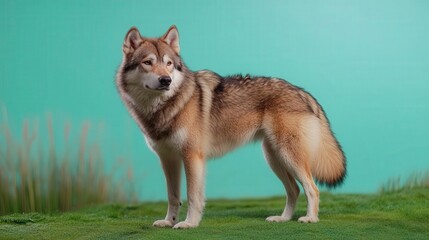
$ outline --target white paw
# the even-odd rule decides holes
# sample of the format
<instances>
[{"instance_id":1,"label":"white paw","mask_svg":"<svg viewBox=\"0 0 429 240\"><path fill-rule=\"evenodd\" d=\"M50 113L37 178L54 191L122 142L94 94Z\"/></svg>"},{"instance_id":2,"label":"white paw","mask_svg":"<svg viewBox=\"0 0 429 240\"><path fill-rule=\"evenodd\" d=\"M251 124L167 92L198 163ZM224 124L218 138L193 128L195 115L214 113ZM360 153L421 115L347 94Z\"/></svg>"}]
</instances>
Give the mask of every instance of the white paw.
<instances>
[{"instance_id":1,"label":"white paw","mask_svg":"<svg viewBox=\"0 0 429 240\"><path fill-rule=\"evenodd\" d=\"M266 221L271 222L282 222L289 221L291 218L280 216L271 216L267 218L266 217Z\"/></svg>"},{"instance_id":2,"label":"white paw","mask_svg":"<svg viewBox=\"0 0 429 240\"><path fill-rule=\"evenodd\" d=\"M153 225L155 227L173 227L174 223L172 221L168 220L158 220L154 222Z\"/></svg>"},{"instance_id":3,"label":"white paw","mask_svg":"<svg viewBox=\"0 0 429 240\"><path fill-rule=\"evenodd\" d=\"M180 222L173 226L175 227L172 228L177 229L183 229L194 228L198 226L198 224L195 224L184 221Z\"/></svg>"},{"instance_id":4,"label":"white paw","mask_svg":"<svg viewBox=\"0 0 429 240\"><path fill-rule=\"evenodd\" d=\"M302 216L304 217L300 217L298 220L298 222L305 223L315 223L319 221L318 217L316 216L317 217L313 216Z\"/></svg>"}]
</instances>

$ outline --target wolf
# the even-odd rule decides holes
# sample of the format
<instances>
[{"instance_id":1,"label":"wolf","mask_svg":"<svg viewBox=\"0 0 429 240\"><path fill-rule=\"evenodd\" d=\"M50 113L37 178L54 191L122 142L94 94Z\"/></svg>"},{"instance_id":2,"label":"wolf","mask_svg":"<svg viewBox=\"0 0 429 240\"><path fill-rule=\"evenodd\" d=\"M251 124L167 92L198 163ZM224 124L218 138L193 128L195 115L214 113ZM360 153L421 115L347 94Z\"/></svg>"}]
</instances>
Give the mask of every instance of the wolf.
<instances>
[{"instance_id":1,"label":"wolf","mask_svg":"<svg viewBox=\"0 0 429 240\"><path fill-rule=\"evenodd\" d=\"M173 24L164 35L158 38L143 37L137 28L133 27L126 34L123 45L123 58L116 77L116 84L119 94L130 114L134 118L145 137L147 144L159 157L165 176L168 195L168 209L165 219L157 220L152 225L156 227L172 227L176 229L199 227L205 204L205 171L207 160L218 157L248 142L261 141L265 158L271 168L284 185L287 195L285 208L281 215L265 218L270 222L284 222L292 219L300 190L296 182L301 184L307 199L307 215L298 218L299 223L318 223L319 193L314 178L320 183L332 187L336 186L343 182L346 174L346 163L345 156L339 143L334 136L325 112L315 98L302 89L282 79L270 77L256 77L238 75L223 77L211 71L191 71L185 64L180 55L179 32ZM180 183L182 166L186 176L188 206L186 220L179 222L179 211L181 206Z\"/></svg>"}]
</instances>

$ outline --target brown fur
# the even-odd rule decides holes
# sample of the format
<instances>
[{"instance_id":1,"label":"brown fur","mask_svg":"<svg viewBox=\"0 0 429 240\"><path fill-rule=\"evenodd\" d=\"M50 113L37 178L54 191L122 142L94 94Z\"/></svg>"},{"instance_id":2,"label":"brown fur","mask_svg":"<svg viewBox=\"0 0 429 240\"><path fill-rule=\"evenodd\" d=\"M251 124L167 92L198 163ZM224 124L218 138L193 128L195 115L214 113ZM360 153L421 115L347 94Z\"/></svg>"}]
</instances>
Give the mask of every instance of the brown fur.
<instances>
[{"instance_id":1,"label":"brown fur","mask_svg":"<svg viewBox=\"0 0 429 240\"><path fill-rule=\"evenodd\" d=\"M319 182L332 186L341 183L345 175L346 168L344 155L330 128L329 123L322 108L312 96L303 90L281 79L262 77L238 76L222 77L210 71L191 72L184 64L179 55L180 49L177 29L173 25L163 37L157 39L141 37L137 29L133 28L128 32L123 46L124 58L118 72L116 82L119 92L129 111L144 133L149 145L159 155L165 173L169 195L169 209L165 220L155 221L154 226L173 226L183 228L198 226L204 206L204 168L206 159L219 156L249 141L262 140L265 155L270 166L283 183L288 195L287 205L282 215L267 218L268 221L288 221L292 216L299 190L295 179L302 183L308 202L307 216L300 218L300 222L317 222L319 192L313 180L314 176ZM189 205L187 219L183 222L176 224L179 208L180 190L178 186L180 179L180 170L182 161L185 168ZM165 91L152 91L157 86L156 77L170 75L175 88ZM146 59L153 59L149 66Z\"/></svg>"}]
</instances>

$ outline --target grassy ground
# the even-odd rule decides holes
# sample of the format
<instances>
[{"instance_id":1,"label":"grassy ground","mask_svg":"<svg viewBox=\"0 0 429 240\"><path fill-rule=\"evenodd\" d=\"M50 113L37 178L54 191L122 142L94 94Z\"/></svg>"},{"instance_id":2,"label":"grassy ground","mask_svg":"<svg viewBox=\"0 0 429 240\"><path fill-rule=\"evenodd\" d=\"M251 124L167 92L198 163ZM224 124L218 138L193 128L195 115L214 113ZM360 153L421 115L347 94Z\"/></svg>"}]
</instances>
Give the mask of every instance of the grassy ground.
<instances>
[{"instance_id":1,"label":"grassy ground","mask_svg":"<svg viewBox=\"0 0 429 240\"><path fill-rule=\"evenodd\" d=\"M164 216L166 208L166 203L145 203L133 206L114 205L96 206L75 212L48 215L35 213L31 214L14 214L0 217L0 239L311 239L429 239L429 188L402 190L398 192L368 195L352 195L321 193L320 216L321 221L316 224L300 224L295 220L305 213L305 198L301 195L294 221L283 223L270 223L263 221L267 216L281 213L284 202L284 198L233 200L212 200L208 201L203 220L199 228L187 230L159 229L152 227L152 222ZM181 220L186 212L186 206L183 206Z\"/></svg>"}]
</instances>

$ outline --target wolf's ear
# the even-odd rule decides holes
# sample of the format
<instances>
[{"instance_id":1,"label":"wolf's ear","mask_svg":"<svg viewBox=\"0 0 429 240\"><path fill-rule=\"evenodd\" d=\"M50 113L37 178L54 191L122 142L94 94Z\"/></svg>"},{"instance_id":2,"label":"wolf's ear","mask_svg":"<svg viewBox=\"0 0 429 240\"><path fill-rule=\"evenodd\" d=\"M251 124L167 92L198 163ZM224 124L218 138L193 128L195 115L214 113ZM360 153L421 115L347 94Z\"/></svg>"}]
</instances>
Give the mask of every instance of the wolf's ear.
<instances>
[{"instance_id":1,"label":"wolf's ear","mask_svg":"<svg viewBox=\"0 0 429 240\"><path fill-rule=\"evenodd\" d=\"M126 54L134 52L138 47L142 41L141 35L136 27L132 27L127 33L124 41L123 48L123 52Z\"/></svg>"},{"instance_id":2,"label":"wolf's ear","mask_svg":"<svg viewBox=\"0 0 429 240\"><path fill-rule=\"evenodd\" d=\"M175 25L172 25L167 32L161 39L167 43L178 55L180 51L179 38L179 34L177 29Z\"/></svg>"}]
</instances>

